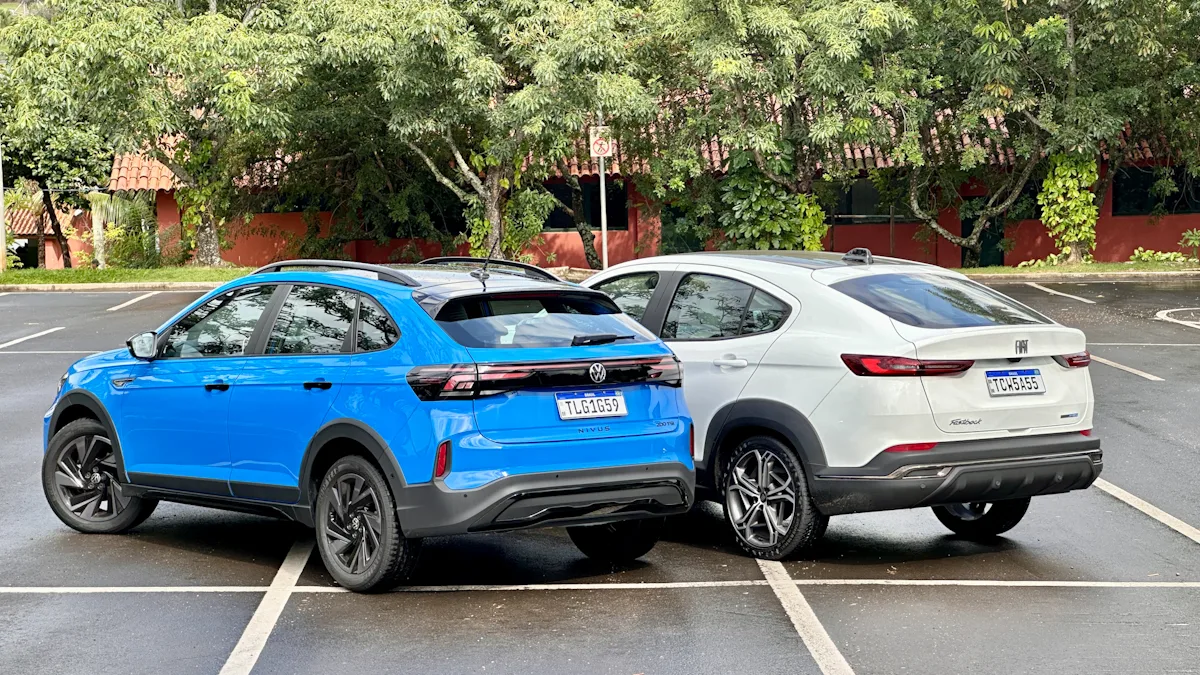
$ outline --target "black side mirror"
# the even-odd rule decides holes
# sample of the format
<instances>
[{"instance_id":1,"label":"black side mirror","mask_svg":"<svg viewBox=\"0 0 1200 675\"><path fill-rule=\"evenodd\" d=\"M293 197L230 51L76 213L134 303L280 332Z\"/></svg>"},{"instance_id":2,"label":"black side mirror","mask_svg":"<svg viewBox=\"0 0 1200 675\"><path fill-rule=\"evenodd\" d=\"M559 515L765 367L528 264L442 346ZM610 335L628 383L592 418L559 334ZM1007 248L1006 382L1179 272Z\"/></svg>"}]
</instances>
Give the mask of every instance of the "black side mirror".
<instances>
[{"instance_id":1,"label":"black side mirror","mask_svg":"<svg viewBox=\"0 0 1200 675\"><path fill-rule=\"evenodd\" d=\"M152 331L147 331L133 336L127 340L127 346L130 353L134 358L150 361L154 359L156 355L157 334Z\"/></svg>"}]
</instances>

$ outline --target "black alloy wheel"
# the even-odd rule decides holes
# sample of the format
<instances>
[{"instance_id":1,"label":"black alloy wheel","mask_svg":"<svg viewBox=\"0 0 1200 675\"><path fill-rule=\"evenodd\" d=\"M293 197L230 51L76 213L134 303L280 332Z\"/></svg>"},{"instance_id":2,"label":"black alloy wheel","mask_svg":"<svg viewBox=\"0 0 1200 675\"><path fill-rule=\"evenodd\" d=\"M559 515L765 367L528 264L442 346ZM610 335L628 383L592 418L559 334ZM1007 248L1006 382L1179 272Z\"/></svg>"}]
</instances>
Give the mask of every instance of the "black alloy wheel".
<instances>
[{"instance_id":1,"label":"black alloy wheel","mask_svg":"<svg viewBox=\"0 0 1200 675\"><path fill-rule=\"evenodd\" d=\"M144 521L154 509L157 502L134 495L120 479L110 432L96 420L82 419L70 423L54 435L43 461L43 487L51 507L64 523L77 530L89 533L115 533L127 530Z\"/></svg>"},{"instance_id":2,"label":"black alloy wheel","mask_svg":"<svg viewBox=\"0 0 1200 675\"><path fill-rule=\"evenodd\" d=\"M1024 517L1030 504L1030 498L1020 498L993 502L978 502L944 505L931 507L940 522L953 532L967 538L980 539L993 538L1015 527Z\"/></svg>"},{"instance_id":3,"label":"black alloy wheel","mask_svg":"<svg viewBox=\"0 0 1200 675\"><path fill-rule=\"evenodd\" d=\"M824 533L829 519L817 510L809 494L803 467L794 451L776 438L765 436L754 436L743 441L728 454L721 474L725 515L739 545L754 557L771 560L780 560L814 545Z\"/></svg>"}]
</instances>

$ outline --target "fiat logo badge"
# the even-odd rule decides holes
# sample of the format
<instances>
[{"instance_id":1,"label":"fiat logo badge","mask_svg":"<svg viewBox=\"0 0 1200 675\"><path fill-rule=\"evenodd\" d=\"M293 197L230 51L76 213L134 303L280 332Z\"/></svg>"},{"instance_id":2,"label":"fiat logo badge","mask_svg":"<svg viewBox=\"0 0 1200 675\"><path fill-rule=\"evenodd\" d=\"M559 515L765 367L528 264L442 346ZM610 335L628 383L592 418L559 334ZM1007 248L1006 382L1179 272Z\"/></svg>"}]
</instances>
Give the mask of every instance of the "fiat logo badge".
<instances>
[{"instance_id":1,"label":"fiat logo badge","mask_svg":"<svg viewBox=\"0 0 1200 675\"><path fill-rule=\"evenodd\" d=\"M602 363L593 363L590 367L588 371L590 377L593 382L598 384L604 381L606 377L606 369Z\"/></svg>"}]
</instances>

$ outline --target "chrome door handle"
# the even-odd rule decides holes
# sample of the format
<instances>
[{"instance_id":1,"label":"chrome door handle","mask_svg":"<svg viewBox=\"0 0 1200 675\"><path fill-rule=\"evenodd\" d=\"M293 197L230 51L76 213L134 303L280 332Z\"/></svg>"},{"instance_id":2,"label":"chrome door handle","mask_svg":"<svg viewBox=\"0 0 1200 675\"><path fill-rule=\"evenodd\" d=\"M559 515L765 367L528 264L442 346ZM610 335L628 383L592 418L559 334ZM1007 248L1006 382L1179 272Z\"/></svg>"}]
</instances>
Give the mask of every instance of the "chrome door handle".
<instances>
[{"instance_id":1,"label":"chrome door handle","mask_svg":"<svg viewBox=\"0 0 1200 675\"><path fill-rule=\"evenodd\" d=\"M749 365L746 359L727 357L714 359L713 364L720 367L741 368L747 367Z\"/></svg>"}]
</instances>

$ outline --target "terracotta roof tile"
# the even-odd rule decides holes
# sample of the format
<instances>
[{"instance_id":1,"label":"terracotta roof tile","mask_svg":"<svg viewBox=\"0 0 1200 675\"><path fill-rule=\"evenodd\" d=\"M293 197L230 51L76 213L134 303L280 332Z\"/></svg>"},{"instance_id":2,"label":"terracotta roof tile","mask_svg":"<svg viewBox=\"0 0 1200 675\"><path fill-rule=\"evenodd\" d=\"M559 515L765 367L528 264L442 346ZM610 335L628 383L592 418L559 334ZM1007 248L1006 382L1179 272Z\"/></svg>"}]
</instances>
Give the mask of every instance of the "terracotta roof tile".
<instances>
[{"instance_id":1,"label":"terracotta roof tile","mask_svg":"<svg viewBox=\"0 0 1200 675\"><path fill-rule=\"evenodd\" d=\"M110 178L109 189L113 191L125 191L140 190L167 191L175 189L176 185L174 177L170 170L158 161L140 153L116 155Z\"/></svg>"},{"instance_id":2,"label":"terracotta roof tile","mask_svg":"<svg viewBox=\"0 0 1200 675\"><path fill-rule=\"evenodd\" d=\"M5 218L13 236L20 237L36 236L38 229L38 219L42 220L46 235L53 235L48 219L40 216L36 217L33 212L23 209L14 209L10 208L5 210ZM59 223L65 225L69 223L78 231L90 230L91 224L91 218L89 212L85 211L78 216L71 217L70 213L62 212L58 213Z\"/></svg>"}]
</instances>

